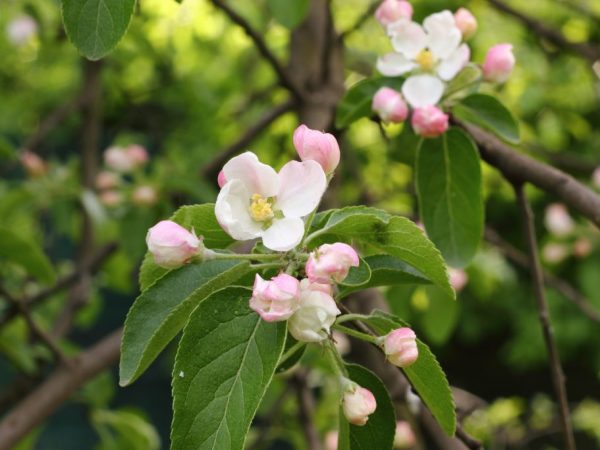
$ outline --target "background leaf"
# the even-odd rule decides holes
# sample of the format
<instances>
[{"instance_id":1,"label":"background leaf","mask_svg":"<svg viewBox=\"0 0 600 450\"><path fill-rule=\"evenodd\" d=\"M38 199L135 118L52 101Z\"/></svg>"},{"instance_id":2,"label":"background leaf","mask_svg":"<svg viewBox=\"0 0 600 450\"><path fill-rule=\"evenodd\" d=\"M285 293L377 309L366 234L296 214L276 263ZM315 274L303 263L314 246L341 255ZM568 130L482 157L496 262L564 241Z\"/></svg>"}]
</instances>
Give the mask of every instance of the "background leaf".
<instances>
[{"instance_id":1,"label":"background leaf","mask_svg":"<svg viewBox=\"0 0 600 450\"><path fill-rule=\"evenodd\" d=\"M310 0L268 0L268 5L271 12L277 21L287 28L292 29L299 25L305 18L308 12L310 4Z\"/></svg>"},{"instance_id":2,"label":"background leaf","mask_svg":"<svg viewBox=\"0 0 600 450\"><path fill-rule=\"evenodd\" d=\"M135 0L62 0L62 10L65 29L69 38L82 54L91 60L98 60L113 50L124 35L129 25L135 6Z\"/></svg>"},{"instance_id":3,"label":"background leaf","mask_svg":"<svg viewBox=\"0 0 600 450\"><path fill-rule=\"evenodd\" d=\"M195 307L210 294L229 285L249 271L249 263L230 260L212 260L197 264L190 264L169 272L139 296L131 308L127 316L122 340L120 366L120 384L124 386L131 383L140 376L156 357L184 326Z\"/></svg>"},{"instance_id":4,"label":"background leaf","mask_svg":"<svg viewBox=\"0 0 600 450\"><path fill-rule=\"evenodd\" d=\"M211 296L196 309L184 331L177 354L173 377L174 415L172 430L172 449L192 448L198 450L209 449L243 450L245 438L252 420L270 382L284 347L286 332L286 322L270 323L264 321L247 306L251 290L243 288L228 288Z\"/></svg>"},{"instance_id":5,"label":"background leaf","mask_svg":"<svg viewBox=\"0 0 600 450\"><path fill-rule=\"evenodd\" d=\"M484 211L482 194L480 160L477 150L471 139L460 129L452 128L440 137L435 139L424 139L417 152L416 173L416 181L421 217L428 235L440 250L449 264L455 267L465 267L475 255L482 237L484 222Z\"/></svg>"},{"instance_id":6,"label":"background leaf","mask_svg":"<svg viewBox=\"0 0 600 450\"><path fill-rule=\"evenodd\" d=\"M510 111L496 98L489 95L476 93L465 98L459 103L453 107L452 112L455 116L462 120L475 124L495 134L500 138L510 143L516 144L520 142L518 123Z\"/></svg>"},{"instance_id":7,"label":"background leaf","mask_svg":"<svg viewBox=\"0 0 600 450\"><path fill-rule=\"evenodd\" d=\"M42 282L50 284L55 280L55 274L51 262L35 242L22 238L11 230L4 227L0 227L0 256L4 260L9 261L21 266L30 274Z\"/></svg>"}]
</instances>

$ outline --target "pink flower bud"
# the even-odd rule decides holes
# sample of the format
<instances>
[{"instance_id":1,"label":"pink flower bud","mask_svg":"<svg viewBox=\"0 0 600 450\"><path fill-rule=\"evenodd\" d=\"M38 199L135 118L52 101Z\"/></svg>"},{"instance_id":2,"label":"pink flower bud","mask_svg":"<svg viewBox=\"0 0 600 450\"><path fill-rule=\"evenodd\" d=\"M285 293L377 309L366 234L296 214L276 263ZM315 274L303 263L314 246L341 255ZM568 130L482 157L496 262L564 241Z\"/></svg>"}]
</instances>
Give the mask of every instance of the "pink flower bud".
<instances>
[{"instance_id":1,"label":"pink flower bud","mask_svg":"<svg viewBox=\"0 0 600 450\"><path fill-rule=\"evenodd\" d=\"M28 150L24 150L20 156L20 161L26 171L27 175L33 178L37 178L44 175L47 171L47 165L42 158L40 158L37 154L32 152Z\"/></svg>"},{"instance_id":2,"label":"pink flower bud","mask_svg":"<svg viewBox=\"0 0 600 450\"><path fill-rule=\"evenodd\" d=\"M307 290L320 291L330 296L333 296L333 287L331 284L317 283L313 283L307 278L300 280L300 290Z\"/></svg>"},{"instance_id":3,"label":"pink flower bud","mask_svg":"<svg viewBox=\"0 0 600 450\"><path fill-rule=\"evenodd\" d=\"M123 197L121 193L117 191L113 190L106 190L101 192L99 196L100 202L104 205L110 208L115 207L119 205L123 202Z\"/></svg>"},{"instance_id":4,"label":"pink flower bud","mask_svg":"<svg viewBox=\"0 0 600 450\"><path fill-rule=\"evenodd\" d=\"M557 236L562 237L569 235L574 229L574 223L565 205L559 203L555 203L547 206L545 213L545 224L547 229L553 234Z\"/></svg>"},{"instance_id":5,"label":"pink flower bud","mask_svg":"<svg viewBox=\"0 0 600 450\"><path fill-rule=\"evenodd\" d=\"M375 17L380 24L385 27L402 19L411 20L413 13L413 9L410 3L404 0L383 0L382 2L375 12Z\"/></svg>"},{"instance_id":6,"label":"pink flower bud","mask_svg":"<svg viewBox=\"0 0 600 450\"><path fill-rule=\"evenodd\" d=\"M297 310L300 297L300 285L297 279L287 274L282 273L272 278L269 282L263 279L256 273L252 296L250 300L250 307L260 315L262 319L268 322L284 321L291 317L293 313Z\"/></svg>"},{"instance_id":7,"label":"pink flower bud","mask_svg":"<svg viewBox=\"0 0 600 450\"><path fill-rule=\"evenodd\" d=\"M547 263L553 264L557 264L561 262L569 256L569 249L563 244L556 243L550 242L543 246L541 251L542 257Z\"/></svg>"},{"instance_id":8,"label":"pink flower bud","mask_svg":"<svg viewBox=\"0 0 600 450\"><path fill-rule=\"evenodd\" d=\"M307 126L302 124L294 131L293 140L294 145L302 161L313 160L319 163L326 174L332 173L338 165L340 160L340 150L337 141L333 135L308 128Z\"/></svg>"},{"instance_id":9,"label":"pink flower bud","mask_svg":"<svg viewBox=\"0 0 600 450\"><path fill-rule=\"evenodd\" d=\"M306 275L311 282L328 284L333 281L339 283L345 279L351 267L357 267L359 264L359 257L355 250L350 246L344 243L322 244L317 250L311 253L305 267Z\"/></svg>"},{"instance_id":10,"label":"pink flower bud","mask_svg":"<svg viewBox=\"0 0 600 450\"><path fill-rule=\"evenodd\" d=\"M473 15L468 9L461 7L455 12L454 17L457 28L461 31L464 40L468 39L474 35L477 29L478 24L476 19Z\"/></svg>"},{"instance_id":11,"label":"pink flower bud","mask_svg":"<svg viewBox=\"0 0 600 450\"><path fill-rule=\"evenodd\" d=\"M151 186L144 185L138 187L133 191L132 198L133 203L139 206L149 206L155 204L158 200L158 195L155 189Z\"/></svg>"},{"instance_id":12,"label":"pink flower bud","mask_svg":"<svg viewBox=\"0 0 600 450\"><path fill-rule=\"evenodd\" d=\"M375 398L371 392L367 389L354 384L354 386L348 389L344 394L342 402L342 408L345 416L349 423L360 426L367 424L368 416L375 412L377 404Z\"/></svg>"},{"instance_id":13,"label":"pink flower bud","mask_svg":"<svg viewBox=\"0 0 600 450\"><path fill-rule=\"evenodd\" d=\"M399 367L407 367L413 364L418 359L418 351L415 333L410 328L404 327L392 331L383 338L383 346L384 352L391 363Z\"/></svg>"},{"instance_id":14,"label":"pink flower bud","mask_svg":"<svg viewBox=\"0 0 600 450\"><path fill-rule=\"evenodd\" d=\"M499 44L489 49L486 56L482 67L485 80L497 83L502 83L506 81L512 72L516 61L512 51L513 46L509 44Z\"/></svg>"},{"instance_id":15,"label":"pink flower bud","mask_svg":"<svg viewBox=\"0 0 600 450\"><path fill-rule=\"evenodd\" d=\"M204 250L201 240L197 238L193 232L190 232L178 224L172 221L165 220L158 223L148 231L146 239L149 251L153 254L155 263L162 267L171 269L176 268L190 261L194 256L202 254Z\"/></svg>"},{"instance_id":16,"label":"pink flower bud","mask_svg":"<svg viewBox=\"0 0 600 450\"><path fill-rule=\"evenodd\" d=\"M401 94L393 89L386 87L381 87L376 93L373 98L372 104L372 108L379 116L383 121L397 123L403 122L408 117L408 107Z\"/></svg>"},{"instance_id":17,"label":"pink flower bud","mask_svg":"<svg viewBox=\"0 0 600 450\"><path fill-rule=\"evenodd\" d=\"M38 28L37 23L30 15L24 15L14 19L8 23L6 30L6 34L9 41L16 46L21 46L25 44L37 34Z\"/></svg>"},{"instance_id":18,"label":"pink flower bud","mask_svg":"<svg viewBox=\"0 0 600 450\"><path fill-rule=\"evenodd\" d=\"M433 138L442 135L448 129L449 117L448 115L434 105L428 105L414 110L411 122L413 129L418 135L428 138Z\"/></svg>"},{"instance_id":19,"label":"pink flower bud","mask_svg":"<svg viewBox=\"0 0 600 450\"><path fill-rule=\"evenodd\" d=\"M340 313L335 302L331 296L319 290L306 289L301 291L298 310L292 315L288 322L288 330L293 337L299 341L306 342L320 342L329 337L330 329L336 318Z\"/></svg>"},{"instance_id":20,"label":"pink flower bud","mask_svg":"<svg viewBox=\"0 0 600 450\"><path fill-rule=\"evenodd\" d=\"M132 160L129 156L126 150L120 147L112 146L105 150L104 155L104 161L106 166L113 170L118 172L125 173L129 172L134 169L134 164Z\"/></svg>"},{"instance_id":21,"label":"pink flower bud","mask_svg":"<svg viewBox=\"0 0 600 450\"><path fill-rule=\"evenodd\" d=\"M600 188L600 166L594 170L594 171L592 175L592 183L596 188Z\"/></svg>"},{"instance_id":22,"label":"pink flower bud","mask_svg":"<svg viewBox=\"0 0 600 450\"><path fill-rule=\"evenodd\" d=\"M337 450L338 448L339 434L337 431L330 431L326 433L325 438L325 450Z\"/></svg>"},{"instance_id":23,"label":"pink flower bud","mask_svg":"<svg viewBox=\"0 0 600 450\"><path fill-rule=\"evenodd\" d=\"M409 423L405 421L397 421L396 426L394 441L394 448L403 449L407 449L413 447L416 443L416 438L412 429Z\"/></svg>"},{"instance_id":24,"label":"pink flower bud","mask_svg":"<svg viewBox=\"0 0 600 450\"><path fill-rule=\"evenodd\" d=\"M121 178L116 174L112 172L106 171L102 171L97 174L95 181L96 188L99 190L104 190L113 189L119 186L121 182Z\"/></svg>"},{"instance_id":25,"label":"pink flower bud","mask_svg":"<svg viewBox=\"0 0 600 450\"><path fill-rule=\"evenodd\" d=\"M147 150L143 147L134 143L133 145L129 145L126 149L127 154L131 161L134 167L140 167L146 164L149 158Z\"/></svg>"},{"instance_id":26,"label":"pink flower bud","mask_svg":"<svg viewBox=\"0 0 600 450\"><path fill-rule=\"evenodd\" d=\"M221 188L227 183L227 179L226 178L223 170L221 170L218 175L217 180L217 181L219 188Z\"/></svg>"},{"instance_id":27,"label":"pink flower bud","mask_svg":"<svg viewBox=\"0 0 600 450\"><path fill-rule=\"evenodd\" d=\"M577 239L573 245L573 254L578 258L585 258L591 253L592 249L592 245L589 239L584 237Z\"/></svg>"},{"instance_id":28,"label":"pink flower bud","mask_svg":"<svg viewBox=\"0 0 600 450\"><path fill-rule=\"evenodd\" d=\"M449 277L450 283L453 288L456 292L460 292L465 287L468 282L468 275L463 269L459 269L449 268Z\"/></svg>"}]
</instances>

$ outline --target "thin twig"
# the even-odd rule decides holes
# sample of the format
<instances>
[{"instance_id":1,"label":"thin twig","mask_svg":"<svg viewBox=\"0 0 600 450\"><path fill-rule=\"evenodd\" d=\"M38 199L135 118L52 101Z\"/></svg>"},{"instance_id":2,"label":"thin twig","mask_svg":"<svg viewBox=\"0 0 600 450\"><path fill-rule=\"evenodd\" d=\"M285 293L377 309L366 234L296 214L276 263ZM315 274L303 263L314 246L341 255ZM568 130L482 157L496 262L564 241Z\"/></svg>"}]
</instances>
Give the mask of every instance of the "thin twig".
<instances>
[{"instance_id":1,"label":"thin twig","mask_svg":"<svg viewBox=\"0 0 600 450\"><path fill-rule=\"evenodd\" d=\"M575 305L590 319L596 322L600 323L600 311L597 310L586 297L567 281L556 276L550 272L542 269L545 283L554 289ZM529 268L529 260L527 255L500 237L496 231L490 228L486 228L484 235L486 240L497 247L504 256L519 266L525 268Z\"/></svg>"},{"instance_id":2,"label":"thin twig","mask_svg":"<svg viewBox=\"0 0 600 450\"><path fill-rule=\"evenodd\" d=\"M339 35L339 39L342 40L346 39L349 35L360 29L367 20L372 17L380 2L376 1L370 4L367 8L358 18L355 23L345 30Z\"/></svg>"},{"instance_id":3,"label":"thin twig","mask_svg":"<svg viewBox=\"0 0 600 450\"><path fill-rule=\"evenodd\" d=\"M465 431L460 423L457 423L456 430L456 437L461 440L463 444L471 450L483 450L483 446L481 442L471 436Z\"/></svg>"},{"instance_id":4,"label":"thin twig","mask_svg":"<svg viewBox=\"0 0 600 450\"><path fill-rule=\"evenodd\" d=\"M249 22L222 0L211 0L212 4L223 11L232 21L242 28L251 39L261 55L266 59L276 73L282 87L288 89L298 100L303 97L302 93L298 88L282 65L268 47L263 39L263 35L259 33L251 26Z\"/></svg>"},{"instance_id":5,"label":"thin twig","mask_svg":"<svg viewBox=\"0 0 600 450\"><path fill-rule=\"evenodd\" d=\"M219 152L215 158L205 165L201 172L203 177L208 180L216 180L217 174L228 160L246 147L263 131L272 123L281 116L293 109L295 102L290 99L265 113L257 122L247 129L245 133L235 142L225 149Z\"/></svg>"},{"instance_id":6,"label":"thin twig","mask_svg":"<svg viewBox=\"0 0 600 450\"><path fill-rule=\"evenodd\" d=\"M500 11L512 16L519 20L537 35L541 36L556 45L562 48L578 54L593 63L600 58L600 50L587 43L577 43L569 41L559 32L537 20L515 9L508 5L502 0L488 0L490 4Z\"/></svg>"},{"instance_id":7,"label":"thin twig","mask_svg":"<svg viewBox=\"0 0 600 450\"><path fill-rule=\"evenodd\" d=\"M540 323L542 328L543 334L549 357L553 384L559 405L561 424L567 450L576 450L575 442L571 422L564 374L562 369L557 347L555 342L553 330L544 290L542 270L539 259L533 214L522 184L515 182L514 187L518 203L523 219L523 226L527 243L534 294L536 301Z\"/></svg>"}]
</instances>

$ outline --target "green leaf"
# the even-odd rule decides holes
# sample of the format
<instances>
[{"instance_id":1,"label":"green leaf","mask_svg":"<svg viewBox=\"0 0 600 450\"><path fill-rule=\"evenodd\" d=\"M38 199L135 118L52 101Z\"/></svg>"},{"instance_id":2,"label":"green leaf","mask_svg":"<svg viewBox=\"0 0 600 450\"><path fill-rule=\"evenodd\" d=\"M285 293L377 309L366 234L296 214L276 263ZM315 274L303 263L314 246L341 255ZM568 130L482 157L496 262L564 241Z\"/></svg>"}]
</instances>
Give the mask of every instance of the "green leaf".
<instances>
[{"instance_id":1,"label":"green leaf","mask_svg":"<svg viewBox=\"0 0 600 450\"><path fill-rule=\"evenodd\" d=\"M371 273L370 279L365 283L361 285L347 286L341 289L340 296L345 296L352 292L378 286L389 286L401 284L429 284L432 282L416 269L397 258L387 255L374 255L364 258L364 262L370 267ZM352 274L352 270L349 275Z\"/></svg>"},{"instance_id":2,"label":"green leaf","mask_svg":"<svg viewBox=\"0 0 600 450\"><path fill-rule=\"evenodd\" d=\"M50 261L35 242L22 238L11 230L0 226L0 236L3 236L0 240L0 256L2 260L6 260L16 264L22 267L30 274L42 282L49 284L55 281L55 275L53 267Z\"/></svg>"},{"instance_id":3,"label":"green leaf","mask_svg":"<svg viewBox=\"0 0 600 450\"><path fill-rule=\"evenodd\" d=\"M453 107L452 112L456 117L464 121L472 123L488 130L509 143L516 144L520 142L518 123L509 110L498 100L494 97L489 95L476 93L469 96Z\"/></svg>"},{"instance_id":4,"label":"green leaf","mask_svg":"<svg viewBox=\"0 0 600 450\"><path fill-rule=\"evenodd\" d=\"M484 209L482 191L480 161L478 152L470 137L458 128L452 128L439 138L423 140L417 152L416 173L416 184L421 216L428 235L440 250L451 266L462 267L468 264L475 255L482 237L484 222Z\"/></svg>"},{"instance_id":5,"label":"green leaf","mask_svg":"<svg viewBox=\"0 0 600 450\"><path fill-rule=\"evenodd\" d=\"M426 336L428 341L439 345L444 344L450 336L457 325L459 309L459 302L450 302L440 294L439 289L425 287L425 292L428 300L427 308L419 318L419 322L423 331Z\"/></svg>"},{"instance_id":6,"label":"green leaf","mask_svg":"<svg viewBox=\"0 0 600 450\"><path fill-rule=\"evenodd\" d=\"M440 253L415 224L406 218L391 215L381 210L365 207L350 207L333 211L321 229L309 236L311 245L333 239L346 242L354 241L372 246L379 251L395 257L407 263L414 268L439 287L450 297L454 297L454 292L449 283L445 265Z\"/></svg>"},{"instance_id":7,"label":"green leaf","mask_svg":"<svg viewBox=\"0 0 600 450\"><path fill-rule=\"evenodd\" d=\"M438 422L448 435L453 436L456 428L456 419L455 406L449 384L444 373L435 357L427 345L417 338L419 354L417 361L409 367L402 369L413 387ZM376 309L371 315L359 318L369 325L379 334L384 335L395 329L409 325L396 317Z\"/></svg>"},{"instance_id":8,"label":"green leaf","mask_svg":"<svg viewBox=\"0 0 600 450\"><path fill-rule=\"evenodd\" d=\"M458 100L470 94L479 87L482 77L482 72L479 66L475 64L469 64L461 70L448 84L444 93L444 99Z\"/></svg>"},{"instance_id":9,"label":"green leaf","mask_svg":"<svg viewBox=\"0 0 600 450\"><path fill-rule=\"evenodd\" d=\"M96 450L158 450L161 444L159 435L151 423L146 420L137 413L125 410L111 411L102 409L92 410L91 419L92 423L98 432L101 441Z\"/></svg>"},{"instance_id":10,"label":"green leaf","mask_svg":"<svg viewBox=\"0 0 600 450\"><path fill-rule=\"evenodd\" d=\"M395 432L396 420L394 408L390 397L385 386L373 372L359 365L353 364L346 365L350 379L373 393L377 403L376 411L370 416L367 423L363 426L356 426L348 423L340 410L340 444L337 450L369 450L373 449L382 450L392 450Z\"/></svg>"},{"instance_id":11,"label":"green leaf","mask_svg":"<svg viewBox=\"0 0 600 450\"><path fill-rule=\"evenodd\" d=\"M351 267L346 278L340 283L340 285L352 288L362 286L369 282L371 275L371 270L368 263L362 258L360 258L360 263L358 267Z\"/></svg>"},{"instance_id":12,"label":"green leaf","mask_svg":"<svg viewBox=\"0 0 600 450\"><path fill-rule=\"evenodd\" d=\"M306 349L306 345L303 345L295 351L285 360L279 363L276 370L277 373L281 373L286 371L293 367L302 357ZM282 357L299 342L288 333Z\"/></svg>"},{"instance_id":13,"label":"green leaf","mask_svg":"<svg viewBox=\"0 0 600 450\"><path fill-rule=\"evenodd\" d=\"M136 0L62 0L62 14L66 32L69 38L82 54L91 60L98 60L113 50L126 32L133 14Z\"/></svg>"},{"instance_id":14,"label":"green leaf","mask_svg":"<svg viewBox=\"0 0 600 450\"><path fill-rule=\"evenodd\" d=\"M310 4L310 0L268 0L268 6L271 12L277 21L287 28L292 29L298 26L305 18L308 12Z\"/></svg>"},{"instance_id":15,"label":"green leaf","mask_svg":"<svg viewBox=\"0 0 600 450\"><path fill-rule=\"evenodd\" d=\"M203 242L206 247L211 249L215 248L220 249L227 247L234 241L220 226L217 221L214 211L214 204L196 205L184 206L178 209L169 219L189 230L194 230L198 236L204 238ZM169 271L156 265L151 253L147 252L145 256L140 270L139 277L140 290L143 291L159 278Z\"/></svg>"},{"instance_id":16,"label":"green leaf","mask_svg":"<svg viewBox=\"0 0 600 450\"><path fill-rule=\"evenodd\" d=\"M263 320L247 306L251 291L245 288L231 287L216 293L201 304L194 312L184 331L177 353L173 377L174 414L171 438L173 449L192 449L196 450L213 449L242 450L248 430L258 407L270 383L285 344L286 322L268 323Z\"/></svg>"},{"instance_id":17,"label":"green leaf","mask_svg":"<svg viewBox=\"0 0 600 450\"><path fill-rule=\"evenodd\" d=\"M120 370L120 385L125 386L131 383L141 375L164 348L184 326L195 307L212 293L229 285L251 270L248 263L230 260L212 260L197 264L190 264L169 272L152 285L138 297L127 315L121 349Z\"/></svg>"},{"instance_id":18,"label":"green leaf","mask_svg":"<svg viewBox=\"0 0 600 450\"><path fill-rule=\"evenodd\" d=\"M361 118L373 115L371 106L373 97L380 87L389 87L397 90L401 89L404 78L400 77L384 77L382 78L373 78L360 81L351 87L347 92L338 106L336 114L336 127L340 128L344 128Z\"/></svg>"}]
</instances>

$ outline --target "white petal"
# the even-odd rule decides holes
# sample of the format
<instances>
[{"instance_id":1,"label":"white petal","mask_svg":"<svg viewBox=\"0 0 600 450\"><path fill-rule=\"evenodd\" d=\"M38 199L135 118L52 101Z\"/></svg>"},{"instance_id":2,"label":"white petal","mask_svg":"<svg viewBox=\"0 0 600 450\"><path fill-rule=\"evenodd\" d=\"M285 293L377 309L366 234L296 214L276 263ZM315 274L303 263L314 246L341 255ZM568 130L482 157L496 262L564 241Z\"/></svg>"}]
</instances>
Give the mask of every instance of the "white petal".
<instances>
[{"instance_id":1,"label":"white petal","mask_svg":"<svg viewBox=\"0 0 600 450\"><path fill-rule=\"evenodd\" d=\"M298 218L284 218L282 219L275 219L270 227L263 232L263 244L268 248L275 251L287 251L292 249L298 245L302 239L304 232L304 223L302 219Z\"/></svg>"},{"instance_id":2,"label":"white petal","mask_svg":"<svg viewBox=\"0 0 600 450\"><path fill-rule=\"evenodd\" d=\"M458 48L462 38L462 35L455 22L454 17L451 12L446 10L429 16L423 22L427 35L427 46L436 59L445 59Z\"/></svg>"},{"instance_id":3,"label":"white petal","mask_svg":"<svg viewBox=\"0 0 600 450\"><path fill-rule=\"evenodd\" d=\"M388 31L391 37L391 41L393 46L396 51L402 54L409 59L414 59L420 51L426 47L427 43L427 35L421 26L417 23L406 20L401 20L389 26Z\"/></svg>"},{"instance_id":4,"label":"white petal","mask_svg":"<svg viewBox=\"0 0 600 450\"><path fill-rule=\"evenodd\" d=\"M437 70L439 77L443 80L448 81L454 78L458 72L462 70L468 62L470 57L470 50L466 43L462 45L438 65Z\"/></svg>"},{"instance_id":5,"label":"white petal","mask_svg":"<svg viewBox=\"0 0 600 450\"><path fill-rule=\"evenodd\" d=\"M223 168L225 179L229 181L235 179L241 180L251 194L259 194L265 197L271 197L276 195L279 185L279 179L276 171L271 167L260 162L257 156L251 152L246 152L233 158L226 163Z\"/></svg>"},{"instance_id":6,"label":"white petal","mask_svg":"<svg viewBox=\"0 0 600 450\"><path fill-rule=\"evenodd\" d=\"M230 236L237 240L246 240L258 237L262 234L261 224L253 220L249 213L250 198L252 194L248 190L242 181L238 179L233 179L224 185L219 194L215 206L215 214L219 223Z\"/></svg>"},{"instance_id":7,"label":"white petal","mask_svg":"<svg viewBox=\"0 0 600 450\"><path fill-rule=\"evenodd\" d=\"M426 74L422 74L409 77L404 83L402 87L402 92L405 98L413 108L417 108L429 105L434 105L438 103L442 96L444 89L444 83L438 78L432 75Z\"/></svg>"},{"instance_id":8,"label":"white petal","mask_svg":"<svg viewBox=\"0 0 600 450\"><path fill-rule=\"evenodd\" d=\"M295 161L291 161L284 165L279 173L280 187L277 197L275 207L281 210L286 217L302 217L307 215L317 207L325 190L327 185L325 173L320 165L316 161L310 160L301 162Z\"/></svg>"},{"instance_id":9,"label":"white petal","mask_svg":"<svg viewBox=\"0 0 600 450\"><path fill-rule=\"evenodd\" d=\"M409 60L400 53L391 52L377 59L377 70L382 74L386 76L398 76L410 71L417 67L417 64Z\"/></svg>"}]
</instances>

